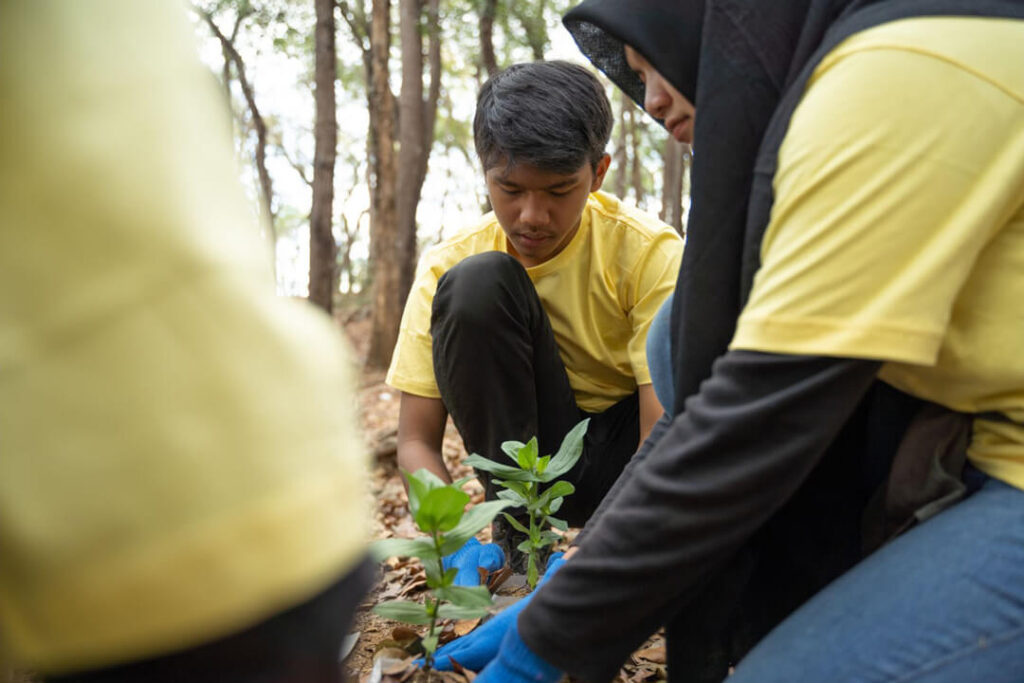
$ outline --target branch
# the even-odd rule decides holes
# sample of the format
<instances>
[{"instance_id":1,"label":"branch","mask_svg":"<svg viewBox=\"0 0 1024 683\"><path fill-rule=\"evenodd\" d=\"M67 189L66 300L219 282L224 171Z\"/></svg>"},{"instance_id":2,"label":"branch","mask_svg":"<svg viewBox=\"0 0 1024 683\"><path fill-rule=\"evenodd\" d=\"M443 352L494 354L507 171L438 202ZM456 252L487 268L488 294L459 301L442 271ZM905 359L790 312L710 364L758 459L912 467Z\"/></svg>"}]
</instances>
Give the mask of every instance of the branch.
<instances>
[{"instance_id":1,"label":"branch","mask_svg":"<svg viewBox=\"0 0 1024 683\"><path fill-rule=\"evenodd\" d=\"M339 0L336 4L340 11L343 19L348 26L359 48L364 54L364 56L369 54L370 50L368 43L368 31L364 15L361 19L355 15L349 6L348 0Z\"/></svg>"}]
</instances>

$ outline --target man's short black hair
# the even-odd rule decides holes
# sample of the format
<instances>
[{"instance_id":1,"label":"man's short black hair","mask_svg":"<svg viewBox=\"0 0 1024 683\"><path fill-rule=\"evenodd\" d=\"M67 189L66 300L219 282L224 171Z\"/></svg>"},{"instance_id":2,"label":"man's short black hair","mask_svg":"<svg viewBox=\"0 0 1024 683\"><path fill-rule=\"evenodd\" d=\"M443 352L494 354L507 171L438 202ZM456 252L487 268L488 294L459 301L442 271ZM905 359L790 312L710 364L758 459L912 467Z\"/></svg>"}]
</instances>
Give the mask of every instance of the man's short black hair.
<instances>
[{"instance_id":1,"label":"man's short black hair","mask_svg":"<svg viewBox=\"0 0 1024 683\"><path fill-rule=\"evenodd\" d=\"M613 121L611 109L603 87L596 77L585 67L565 61L542 61L514 65L490 78L484 85L478 97L474 125L475 148L485 171L501 164L513 165L523 163L556 173L573 174L587 161L595 168L605 152Z\"/></svg>"}]
</instances>

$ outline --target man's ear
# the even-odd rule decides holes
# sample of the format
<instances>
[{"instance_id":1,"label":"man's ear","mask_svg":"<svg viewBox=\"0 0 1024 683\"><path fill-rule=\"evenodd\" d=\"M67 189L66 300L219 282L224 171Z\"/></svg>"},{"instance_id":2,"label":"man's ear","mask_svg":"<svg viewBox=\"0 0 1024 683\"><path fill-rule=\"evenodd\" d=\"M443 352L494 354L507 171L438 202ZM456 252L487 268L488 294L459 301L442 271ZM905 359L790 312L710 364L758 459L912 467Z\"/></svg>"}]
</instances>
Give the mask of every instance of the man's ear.
<instances>
[{"instance_id":1,"label":"man's ear","mask_svg":"<svg viewBox=\"0 0 1024 683\"><path fill-rule=\"evenodd\" d=\"M590 191L590 192L594 192L600 189L603 183L606 174L610 166L611 158L609 154L604 154L596 166L594 177Z\"/></svg>"}]
</instances>

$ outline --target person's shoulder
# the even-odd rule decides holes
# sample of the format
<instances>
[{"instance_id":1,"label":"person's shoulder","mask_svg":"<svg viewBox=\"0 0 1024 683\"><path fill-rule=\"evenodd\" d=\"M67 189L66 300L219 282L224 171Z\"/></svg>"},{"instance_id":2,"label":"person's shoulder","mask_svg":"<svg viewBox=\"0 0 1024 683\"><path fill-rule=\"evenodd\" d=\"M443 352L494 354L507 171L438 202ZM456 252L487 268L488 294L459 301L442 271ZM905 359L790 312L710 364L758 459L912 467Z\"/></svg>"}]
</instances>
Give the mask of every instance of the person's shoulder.
<instances>
[{"instance_id":1,"label":"person's shoulder","mask_svg":"<svg viewBox=\"0 0 1024 683\"><path fill-rule=\"evenodd\" d=\"M609 193L599 191L591 194L588 200L588 208L591 212L592 230L603 238L629 241L641 246L657 243L678 244L678 248L682 250L682 239L675 229L658 218Z\"/></svg>"},{"instance_id":2,"label":"person's shoulder","mask_svg":"<svg viewBox=\"0 0 1024 683\"><path fill-rule=\"evenodd\" d=\"M836 62L854 60L867 53L878 52L884 53L911 52L919 58L920 69L926 68L929 61L937 68L941 66L959 68L996 85L1015 91L1024 76L1024 21L1012 19L974 16L922 16L902 19L878 25L850 36L824 58L817 71L823 71ZM875 74L876 79L895 75L884 72Z\"/></svg>"},{"instance_id":3,"label":"person's shoulder","mask_svg":"<svg viewBox=\"0 0 1024 683\"><path fill-rule=\"evenodd\" d=\"M429 268L443 272L468 256L494 250L502 245L503 233L494 213L489 212L451 236L425 249L420 259L420 271Z\"/></svg>"}]
</instances>

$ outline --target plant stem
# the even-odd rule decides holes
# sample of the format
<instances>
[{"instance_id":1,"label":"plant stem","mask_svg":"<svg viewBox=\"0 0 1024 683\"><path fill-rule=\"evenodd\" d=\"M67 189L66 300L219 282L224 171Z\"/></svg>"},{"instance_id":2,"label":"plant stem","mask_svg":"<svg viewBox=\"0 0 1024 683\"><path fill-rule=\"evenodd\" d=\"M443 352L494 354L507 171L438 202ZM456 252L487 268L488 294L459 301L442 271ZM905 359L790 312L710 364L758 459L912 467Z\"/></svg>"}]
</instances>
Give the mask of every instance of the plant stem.
<instances>
[{"instance_id":1,"label":"plant stem","mask_svg":"<svg viewBox=\"0 0 1024 683\"><path fill-rule=\"evenodd\" d=\"M435 633L440 602L439 598L435 600L431 603L429 596L426 601L430 606L428 610L431 616L431 620L429 624L427 637L432 639ZM445 572L441 555L441 540L438 532L434 531L431 535L436 550L439 576L443 577ZM424 663L424 670L427 672L428 680L434 663L434 651L425 652Z\"/></svg>"},{"instance_id":2,"label":"plant stem","mask_svg":"<svg viewBox=\"0 0 1024 683\"><path fill-rule=\"evenodd\" d=\"M530 547L529 551L528 562L532 563L539 575L540 568L537 566L538 556L537 552L538 548L534 539L539 532L536 517L536 513L533 509L528 512L529 520L529 541ZM535 482L529 484L530 502L533 503L537 501L539 484ZM532 590L536 585L536 581L529 583Z\"/></svg>"}]
</instances>

